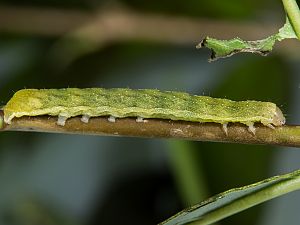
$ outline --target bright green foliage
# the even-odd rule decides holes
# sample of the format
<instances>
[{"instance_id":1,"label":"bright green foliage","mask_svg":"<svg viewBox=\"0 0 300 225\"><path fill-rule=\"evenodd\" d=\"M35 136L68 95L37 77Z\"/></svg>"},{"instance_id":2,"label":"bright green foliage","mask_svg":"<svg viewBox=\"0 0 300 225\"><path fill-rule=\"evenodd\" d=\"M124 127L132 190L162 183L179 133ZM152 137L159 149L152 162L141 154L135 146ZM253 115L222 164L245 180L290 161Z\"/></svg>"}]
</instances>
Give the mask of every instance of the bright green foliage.
<instances>
[{"instance_id":1,"label":"bright green foliage","mask_svg":"<svg viewBox=\"0 0 300 225\"><path fill-rule=\"evenodd\" d=\"M227 191L210 198L203 202L190 208L184 210L160 224L162 225L181 225L190 223L196 225L206 225L211 224L236 213L268 200L293 191L300 189L300 170L287 174L270 178L257 183Z\"/></svg>"},{"instance_id":2,"label":"bright green foliage","mask_svg":"<svg viewBox=\"0 0 300 225\"><path fill-rule=\"evenodd\" d=\"M200 42L197 46L197 48L207 47L212 50L212 54L209 61L213 61L222 58L229 57L237 53L244 52L256 53L264 56L268 54L272 50L274 45L276 41L281 41L285 39L292 38L297 38L296 34L288 18L285 25L280 29L278 33L264 39L255 41L245 41L239 38L235 38L230 40L218 40L213 38L207 37Z\"/></svg>"}]
</instances>

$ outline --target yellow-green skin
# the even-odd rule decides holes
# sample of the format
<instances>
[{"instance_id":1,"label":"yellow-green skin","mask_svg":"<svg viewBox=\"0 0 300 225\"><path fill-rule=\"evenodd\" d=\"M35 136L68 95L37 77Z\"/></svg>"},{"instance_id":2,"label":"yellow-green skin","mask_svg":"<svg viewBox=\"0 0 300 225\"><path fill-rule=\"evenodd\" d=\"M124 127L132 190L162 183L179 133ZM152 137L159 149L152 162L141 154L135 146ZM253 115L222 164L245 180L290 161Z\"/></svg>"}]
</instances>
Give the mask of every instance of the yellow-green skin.
<instances>
[{"instance_id":1,"label":"yellow-green skin","mask_svg":"<svg viewBox=\"0 0 300 225\"><path fill-rule=\"evenodd\" d=\"M130 117L155 118L187 121L196 122L214 122L224 124L231 122L237 122L245 124L249 126L256 122L260 122L265 125L271 125L280 126L286 122L280 110L274 103L254 101L233 101L225 99L191 95L182 92L162 91L151 89L143 89L137 90L118 88L113 89L93 88L82 89L74 88L67 88L65 89L24 89L16 92L4 108L4 122L9 124L14 117L46 115L61 116L67 118L83 115L90 117L107 116L112 116L117 118Z\"/></svg>"}]
</instances>

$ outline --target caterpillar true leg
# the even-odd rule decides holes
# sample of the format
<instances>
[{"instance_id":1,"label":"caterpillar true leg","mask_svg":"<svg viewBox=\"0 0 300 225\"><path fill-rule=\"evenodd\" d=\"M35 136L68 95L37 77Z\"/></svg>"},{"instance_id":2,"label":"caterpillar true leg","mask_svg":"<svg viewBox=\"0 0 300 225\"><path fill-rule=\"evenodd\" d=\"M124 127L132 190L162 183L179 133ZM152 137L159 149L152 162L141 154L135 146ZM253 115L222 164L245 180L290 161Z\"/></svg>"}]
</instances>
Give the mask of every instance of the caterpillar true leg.
<instances>
[{"instance_id":1,"label":"caterpillar true leg","mask_svg":"<svg viewBox=\"0 0 300 225\"><path fill-rule=\"evenodd\" d=\"M272 129L276 129L275 128L272 124L266 124L266 126Z\"/></svg>"},{"instance_id":2,"label":"caterpillar true leg","mask_svg":"<svg viewBox=\"0 0 300 225\"><path fill-rule=\"evenodd\" d=\"M222 128L226 135L227 137L228 135L228 128L227 127L228 123L224 123L223 125L222 123Z\"/></svg>"},{"instance_id":3,"label":"caterpillar true leg","mask_svg":"<svg viewBox=\"0 0 300 225\"><path fill-rule=\"evenodd\" d=\"M255 134L256 128L254 127L254 123L250 123L248 126L248 131L252 133L254 136Z\"/></svg>"},{"instance_id":4,"label":"caterpillar true leg","mask_svg":"<svg viewBox=\"0 0 300 225\"><path fill-rule=\"evenodd\" d=\"M81 118L81 121L84 123L88 123L90 118L91 117L87 115L83 115Z\"/></svg>"},{"instance_id":5,"label":"caterpillar true leg","mask_svg":"<svg viewBox=\"0 0 300 225\"><path fill-rule=\"evenodd\" d=\"M136 119L136 122L144 122L144 118L143 117L139 117L139 115Z\"/></svg>"},{"instance_id":6,"label":"caterpillar true leg","mask_svg":"<svg viewBox=\"0 0 300 225\"><path fill-rule=\"evenodd\" d=\"M57 125L62 126L64 126L67 119L67 117L59 115L58 116Z\"/></svg>"},{"instance_id":7,"label":"caterpillar true leg","mask_svg":"<svg viewBox=\"0 0 300 225\"><path fill-rule=\"evenodd\" d=\"M109 122L114 122L112 123L116 122L116 118L113 116L109 116L108 119Z\"/></svg>"}]
</instances>

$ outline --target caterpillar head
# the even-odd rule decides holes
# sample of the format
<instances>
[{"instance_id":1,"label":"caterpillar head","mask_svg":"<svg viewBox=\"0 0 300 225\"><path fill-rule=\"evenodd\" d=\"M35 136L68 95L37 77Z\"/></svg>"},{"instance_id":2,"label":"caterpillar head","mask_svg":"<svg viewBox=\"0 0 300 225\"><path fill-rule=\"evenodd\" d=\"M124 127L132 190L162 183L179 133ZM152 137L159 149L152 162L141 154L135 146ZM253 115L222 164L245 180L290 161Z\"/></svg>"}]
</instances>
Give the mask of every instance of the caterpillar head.
<instances>
[{"instance_id":1,"label":"caterpillar head","mask_svg":"<svg viewBox=\"0 0 300 225\"><path fill-rule=\"evenodd\" d=\"M281 110L277 107L276 106L276 110L272 119L272 124L276 126L281 126L285 124L286 120Z\"/></svg>"}]
</instances>

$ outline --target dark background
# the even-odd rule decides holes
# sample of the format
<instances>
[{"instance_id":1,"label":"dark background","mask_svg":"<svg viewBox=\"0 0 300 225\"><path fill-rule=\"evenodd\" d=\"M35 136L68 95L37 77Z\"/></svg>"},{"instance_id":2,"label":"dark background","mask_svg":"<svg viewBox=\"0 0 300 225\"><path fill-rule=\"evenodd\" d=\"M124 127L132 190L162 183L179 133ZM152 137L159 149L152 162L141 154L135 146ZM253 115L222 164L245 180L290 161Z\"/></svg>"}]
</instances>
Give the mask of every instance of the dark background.
<instances>
[{"instance_id":1,"label":"dark background","mask_svg":"<svg viewBox=\"0 0 300 225\"><path fill-rule=\"evenodd\" d=\"M280 1L263 0L189 1L171 0L162 1L154 0L143 1L133 0L116 1L84 0L34 0L30 1L16 0L2 0L0 4L0 101L3 106L15 91L24 88L100 87L157 88L163 90L175 90L237 100L256 100L271 101L280 106L290 124L299 124L300 43L290 40L279 43L268 57L246 54L242 54L208 64L209 50L195 48L196 44L207 35L223 38L240 36L246 39L262 38L278 29L284 23L285 15ZM281 148L269 146L257 146L158 139L147 139L16 132L0 133L0 225L43 225L150 224L158 223L186 207L197 203L213 195L235 187L246 185L271 176L299 168L300 152L294 148ZM297 224L300 219L298 211L300 196L298 192L286 196L222 220L219 224L259 224L264 225ZM148 25L131 25L146 21ZM184 26L178 25L177 20L184 21Z\"/></svg>"}]
</instances>

